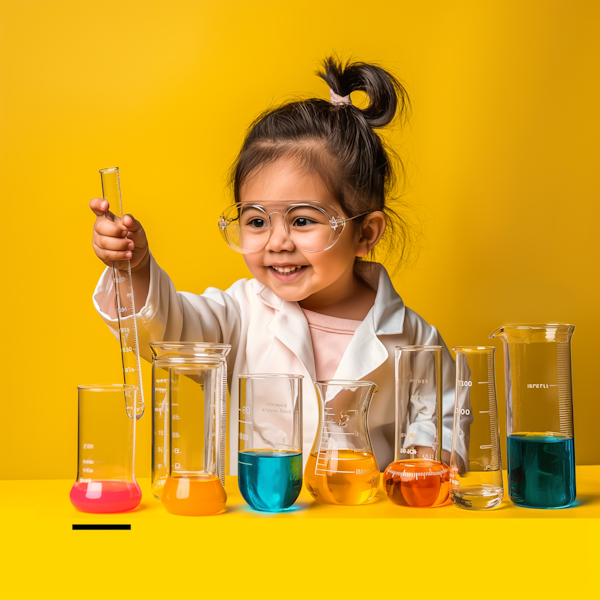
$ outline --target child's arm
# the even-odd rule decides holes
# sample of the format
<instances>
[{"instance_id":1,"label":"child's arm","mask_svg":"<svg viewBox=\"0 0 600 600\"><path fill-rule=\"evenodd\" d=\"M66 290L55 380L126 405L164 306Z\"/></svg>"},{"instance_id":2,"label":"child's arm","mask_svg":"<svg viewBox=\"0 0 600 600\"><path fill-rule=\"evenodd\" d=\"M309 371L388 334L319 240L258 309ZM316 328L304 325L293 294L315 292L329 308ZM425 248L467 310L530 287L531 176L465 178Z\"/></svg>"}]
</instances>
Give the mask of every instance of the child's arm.
<instances>
[{"instance_id":1,"label":"child's arm","mask_svg":"<svg viewBox=\"0 0 600 600\"><path fill-rule=\"evenodd\" d=\"M244 297L243 282L237 282L227 293L210 287L201 295L177 292L169 276L159 267L149 251L148 242L142 225L130 215L125 215L123 224L113 215L103 216L108 207L104 199L94 199L89 203L97 218L94 227L93 243L96 254L110 268L116 260L118 267L125 267L126 263L119 265L118 261L131 261L140 349L141 357L151 361L149 343L161 341L184 341L229 343L233 347L228 359L234 362L241 329L241 314L239 300ZM94 294L94 303L98 312L115 336L119 338L112 269L107 269L101 277ZM122 232L128 232L129 237L125 238Z\"/></svg>"}]
</instances>

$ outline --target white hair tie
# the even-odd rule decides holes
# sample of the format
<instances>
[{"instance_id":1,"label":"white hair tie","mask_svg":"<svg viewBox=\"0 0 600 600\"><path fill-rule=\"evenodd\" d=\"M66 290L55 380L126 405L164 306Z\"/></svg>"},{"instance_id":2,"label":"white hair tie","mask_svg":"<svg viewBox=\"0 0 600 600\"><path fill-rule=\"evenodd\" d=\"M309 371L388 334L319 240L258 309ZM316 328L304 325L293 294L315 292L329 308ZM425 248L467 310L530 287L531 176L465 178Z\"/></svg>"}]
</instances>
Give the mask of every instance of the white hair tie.
<instances>
[{"instance_id":1,"label":"white hair tie","mask_svg":"<svg viewBox=\"0 0 600 600\"><path fill-rule=\"evenodd\" d=\"M330 95L330 104L340 106L347 105L353 105L349 95L343 96L337 95L331 88L329 89Z\"/></svg>"}]
</instances>

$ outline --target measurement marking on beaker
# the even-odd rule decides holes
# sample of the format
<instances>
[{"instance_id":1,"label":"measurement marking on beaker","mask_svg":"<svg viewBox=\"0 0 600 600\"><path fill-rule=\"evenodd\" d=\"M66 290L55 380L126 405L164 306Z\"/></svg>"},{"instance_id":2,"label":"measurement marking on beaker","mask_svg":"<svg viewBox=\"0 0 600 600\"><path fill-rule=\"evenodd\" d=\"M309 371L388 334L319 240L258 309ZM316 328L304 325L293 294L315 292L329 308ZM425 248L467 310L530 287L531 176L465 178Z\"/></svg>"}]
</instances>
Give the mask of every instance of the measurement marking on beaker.
<instances>
[{"instance_id":1,"label":"measurement marking on beaker","mask_svg":"<svg viewBox=\"0 0 600 600\"><path fill-rule=\"evenodd\" d=\"M485 450L492 449L492 445L491 444L489 445L480 445L480 449Z\"/></svg>"},{"instance_id":2,"label":"measurement marking on beaker","mask_svg":"<svg viewBox=\"0 0 600 600\"><path fill-rule=\"evenodd\" d=\"M252 422L242 421L244 420L239 420L240 423L249 424L249 425L253 425L253 423Z\"/></svg>"},{"instance_id":3,"label":"measurement marking on beaker","mask_svg":"<svg viewBox=\"0 0 600 600\"><path fill-rule=\"evenodd\" d=\"M571 436L573 435L572 418L571 362L569 342L557 342L557 372L558 384L552 387L558 387L559 419L560 429L561 433Z\"/></svg>"},{"instance_id":4,"label":"measurement marking on beaker","mask_svg":"<svg viewBox=\"0 0 600 600\"><path fill-rule=\"evenodd\" d=\"M325 421L325 423L330 423L334 424L337 422L333 421Z\"/></svg>"},{"instance_id":5,"label":"measurement marking on beaker","mask_svg":"<svg viewBox=\"0 0 600 600\"><path fill-rule=\"evenodd\" d=\"M239 465L240 464L243 464L249 466L253 466L252 463L248 463L238 460Z\"/></svg>"},{"instance_id":6,"label":"measurement marking on beaker","mask_svg":"<svg viewBox=\"0 0 600 600\"><path fill-rule=\"evenodd\" d=\"M491 411L479 411L480 414L491 414Z\"/></svg>"},{"instance_id":7,"label":"measurement marking on beaker","mask_svg":"<svg viewBox=\"0 0 600 600\"><path fill-rule=\"evenodd\" d=\"M483 382L479 382L477 383L482 384L489 385L489 382L487 381Z\"/></svg>"},{"instance_id":8,"label":"measurement marking on beaker","mask_svg":"<svg viewBox=\"0 0 600 600\"><path fill-rule=\"evenodd\" d=\"M356 472L354 471L349 471L331 470L325 470L325 469L322 471L330 473L347 474L353 474Z\"/></svg>"}]
</instances>

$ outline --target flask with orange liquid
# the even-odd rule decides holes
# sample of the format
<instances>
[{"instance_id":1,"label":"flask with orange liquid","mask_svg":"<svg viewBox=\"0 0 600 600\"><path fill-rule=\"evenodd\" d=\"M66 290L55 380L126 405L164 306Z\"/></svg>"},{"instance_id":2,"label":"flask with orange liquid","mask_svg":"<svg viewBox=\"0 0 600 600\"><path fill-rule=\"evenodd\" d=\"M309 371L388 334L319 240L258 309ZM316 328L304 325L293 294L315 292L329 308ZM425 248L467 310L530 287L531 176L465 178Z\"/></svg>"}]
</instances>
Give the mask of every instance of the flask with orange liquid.
<instances>
[{"instance_id":1,"label":"flask with orange liquid","mask_svg":"<svg viewBox=\"0 0 600 600\"><path fill-rule=\"evenodd\" d=\"M316 382L317 397L319 402L320 416L318 429L314 444L305 468L304 477L307 489L312 496L320 502L339 505L358 505L367 503L376 495L379 486L380 472L372 447L367 425L367 417L373 394L377 392L377 385L368 381L330 380Z\"/></svg>"},{"instance_id":2,"label":"flask with orange liquid","mask_svg":"<svg viewBox=\"0 0 600 600\"><path fill-rule=\"evenodd\" d=\"M422 345L396 347L396 429L395 460L385 470L383 479L385 492L394 504L411 507L432 507L442 505L447 501L449 492L449 467L442 462L440 436L442 425L442 346Z\"/></svg>"},{"instance_id":3,"label":"flask with orange liquid","mask_svg":"<svg viewBox=\"0 0 600 600\"><path fill-rule=\"evenodd\" d=\"M231 346L226 344L183 342L163 342L151 344L153 355L153 437L152 487L154 495L160 497L167 511L175 515L196 516L214 515L224 511L227 498L224 487L226 418L226 358Z\"/></svg>"}]
</instances>

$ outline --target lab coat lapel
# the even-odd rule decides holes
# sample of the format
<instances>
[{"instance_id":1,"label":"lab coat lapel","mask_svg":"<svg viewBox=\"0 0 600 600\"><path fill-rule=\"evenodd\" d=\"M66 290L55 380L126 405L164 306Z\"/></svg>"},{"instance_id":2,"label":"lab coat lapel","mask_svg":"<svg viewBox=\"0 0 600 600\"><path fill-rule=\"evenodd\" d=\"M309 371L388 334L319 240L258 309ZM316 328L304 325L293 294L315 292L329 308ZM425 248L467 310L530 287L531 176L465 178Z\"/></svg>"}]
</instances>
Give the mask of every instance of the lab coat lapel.
<instances>
[{"instance_id":1,"label":"lab coat lapel","mask_svg":"<svg viewBox=\"0 0 600 600\"><path fill-rule=\"evenodd\" d=\"M360 380L374 371L388 359L388 352L385 346L379 339L378 335L393 335L402 334L405 314L405 307L401 298L395 290L387 272L382 266L371 263L358 264L358 268L363 270L361 274L368 284L376 290L376 296L374 304L362 323L356 331L342 358L334 377L340 379Z\"/></svg>"},{"instance_id":2,"label":"lab coat lapel","mask_svg":"<svg viewBox=\"0 0 600 600\"><path fill-rule=\"evenodd\" d=\"M373 314L374 312L373 307L365 319L355 332L342 358L335 374L334 379L339 379L358 380L362 379L375 370L388 359L388 351L376 335L373 322Z\"/></svg>"},{"instance_id":3,"label":"lab coat lapel","mask_svg":"<svg viewBox=\"0 0 600 600\"><path fill-rule=\"evenodd\" d=\"M259 294L262 301L276 310L275 315L266 328L300 360L313 382L315 377L315 367L312 340L306 319L301 309L297 303L284 301L277 297L272 291L265 287Z\"/></svg>"}]
</instances>

